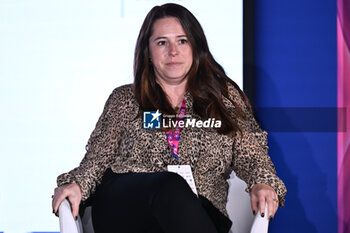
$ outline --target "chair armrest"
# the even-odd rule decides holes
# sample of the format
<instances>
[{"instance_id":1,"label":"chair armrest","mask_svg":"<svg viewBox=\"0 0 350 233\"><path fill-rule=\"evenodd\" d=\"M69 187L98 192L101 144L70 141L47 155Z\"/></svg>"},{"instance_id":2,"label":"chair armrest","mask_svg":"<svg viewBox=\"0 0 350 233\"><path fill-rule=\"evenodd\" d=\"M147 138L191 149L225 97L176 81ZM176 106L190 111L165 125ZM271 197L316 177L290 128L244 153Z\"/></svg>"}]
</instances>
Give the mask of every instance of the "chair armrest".
<instances>
[{"instance_id":1,"label":"chair armrest","mask_svg":"<svg viewBox=\"0 0 350 233\"><path fill-rule=\"evenodd\" d=\"M269 220L268 219L268 207L266 202L265 209L265 213L264 217L261 217L261 215L260 210L259 210L254 219L250 233L267 233L268 231Z\"/></svg>"},{"instance_id":2,"label":"chair armrest","mask_svg":"<svg viewBox=\"0 0 350 233\"><path fill-rule=\"evenodd\" d=\"M68 200L66 199L60 204L59 209L59 219L60 229L60 233L83 233L81 225L81 221L79 215L77 220L74 220L72 213L71 206Z\"/></svg>"}]
</instances>

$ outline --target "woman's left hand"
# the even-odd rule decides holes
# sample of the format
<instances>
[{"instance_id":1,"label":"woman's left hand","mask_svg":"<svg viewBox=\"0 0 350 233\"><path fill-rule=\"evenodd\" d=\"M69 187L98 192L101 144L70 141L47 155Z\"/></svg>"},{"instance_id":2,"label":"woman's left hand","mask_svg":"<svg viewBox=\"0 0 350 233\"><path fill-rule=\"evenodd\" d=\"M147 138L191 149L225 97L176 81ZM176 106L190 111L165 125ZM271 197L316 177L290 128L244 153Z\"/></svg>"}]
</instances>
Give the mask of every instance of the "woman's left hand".
<instances>
[{"instance_id":1,"label":"woman's left hand","mask_svg":"<svg viewBox=\"0 0 350 233\"><path fill-rule=\"evenodd\" d=\"M258 205L259 207L262 218L265 214L265 204L267 201L268 209L268 216L270 221L273 219L279 205L278 196L272 187L266 184L259 183L254 185L251 191L251 205L253 210L254 216L258 211Z\"/></svg>"}]
</instances>

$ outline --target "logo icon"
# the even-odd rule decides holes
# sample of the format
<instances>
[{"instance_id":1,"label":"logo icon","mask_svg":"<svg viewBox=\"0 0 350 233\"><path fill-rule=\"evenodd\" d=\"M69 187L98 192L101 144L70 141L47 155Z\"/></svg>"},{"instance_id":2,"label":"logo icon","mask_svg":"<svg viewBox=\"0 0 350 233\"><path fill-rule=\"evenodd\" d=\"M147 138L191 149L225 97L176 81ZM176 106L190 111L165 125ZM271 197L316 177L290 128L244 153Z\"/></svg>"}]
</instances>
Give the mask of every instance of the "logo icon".
<instances>
[{"instance_id":1,"label":"logo icon","mask_svg":"<svg viewBox=\"0 0 350 233\"><path fill-rule=\"evenodd\" d=\"M145 112L143 114L143 128L148 129L159 129L161 125L161 123L160 118L161 114L158 109L155 113L155 111L151 111Z\"/></svg>"}]
</instances>

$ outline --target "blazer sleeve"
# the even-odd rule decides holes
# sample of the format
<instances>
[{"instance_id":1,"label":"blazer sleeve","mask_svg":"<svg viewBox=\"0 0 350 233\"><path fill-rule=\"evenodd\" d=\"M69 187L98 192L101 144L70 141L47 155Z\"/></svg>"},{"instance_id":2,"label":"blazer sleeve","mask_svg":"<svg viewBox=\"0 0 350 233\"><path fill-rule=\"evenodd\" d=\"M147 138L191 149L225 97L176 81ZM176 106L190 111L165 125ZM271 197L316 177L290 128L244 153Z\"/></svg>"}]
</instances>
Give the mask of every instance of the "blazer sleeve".
<instances>
[{"instance_id":1,"label":"blazer sleeve","mask_svg":"<svg viewBox=\"0 0 350 233\"><path fill-rule=\"evenodd\" d=\"M279 198L279 205L284 206L286 191L287 193L286 187L282 180L277 176L275 167L268 154L267 137L267 132L261 129L254 117L250 108L248 107L236 88L230 85L229 86L229 93L233 100L244 112L246 116L246 119L240 119L237 121L242 133L237 132L233 150L233 157L232 168L238 177L239 177L247 183L246 191L250 192L253 186L258 183L262 183L270 185L276 192Z\"/></svg>"},{"instance_id":2,"label":"blazer sleeve","mask_svg":"<svg viewBox=\"0 0 350 233\"><path fill-rule=\"evenodd\" d=\"M57 185L59 186L70 183L76 183L81 186L82 196L82 201L86 200L95 190L97 185L100 181L106 169L110 166L114 159L115 150L118 146L119 140L123 131L122 125L122 120L119 113L122 109L122 105L120 102L120 95L122 94L117 87L112 93L105 104L103 112L98 121L88 141L86 148L87 151L79 166L69 172L59 175L57 179Z\"/></svg>"}]
</instances>

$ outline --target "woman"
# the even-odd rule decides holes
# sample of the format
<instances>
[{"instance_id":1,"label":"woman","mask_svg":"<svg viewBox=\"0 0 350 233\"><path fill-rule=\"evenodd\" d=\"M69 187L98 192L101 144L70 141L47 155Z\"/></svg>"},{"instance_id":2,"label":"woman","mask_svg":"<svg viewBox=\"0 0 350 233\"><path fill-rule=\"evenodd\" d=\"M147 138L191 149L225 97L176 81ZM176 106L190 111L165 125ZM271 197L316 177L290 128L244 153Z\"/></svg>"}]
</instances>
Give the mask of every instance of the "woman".
<instances>
[{"instance_id":1,"label":"woman","mask_svg":"<svg viewBox=\"0 0 350 233\"><path fill-rule=\"evenodd\" d=\"M254 215L259 209L264 213L265 200L268 204L268 212L271 220L279 207L283 205L286 189L283 183L276 175L275 169L267 153L267 145L266 132L262 131L254 119L248 102L242 92L234 82L227 77L223 69L214 59L209 51L206 39L200 24L188 10L178 4L166 4L152 8L146 17L139 34L135 51L134 68L135 79L133 85L127 85L115 89L107 101L103 112L88 142L86 154L79 167L59 176L52 203L53 210L56 214L63 199L68 198L72 205L73 217L77 216L80 204L91 197L93 224L96 232L110 232L112 228L122 232L228 232L231 225L225 208L228 186L224 175L231 167L247 184L247 190L251 195L251 204ZM160 130L143 128L144 112L157 110L165 116L180 114L180 118L171 120L185 120L185 115L190 120L200 121L213 120L221 124L208 127L182 127L174 126L169 129L163 125ZM167 172L167 165L190 165L198 194L198 198L183 178L174 173ZM155 120L160 115L153 115Z\"/></svg>"}]
</instances>

